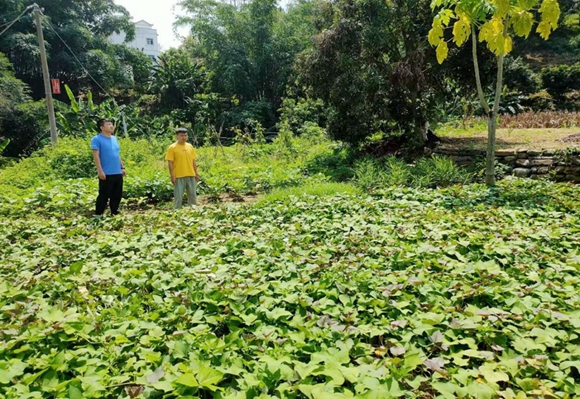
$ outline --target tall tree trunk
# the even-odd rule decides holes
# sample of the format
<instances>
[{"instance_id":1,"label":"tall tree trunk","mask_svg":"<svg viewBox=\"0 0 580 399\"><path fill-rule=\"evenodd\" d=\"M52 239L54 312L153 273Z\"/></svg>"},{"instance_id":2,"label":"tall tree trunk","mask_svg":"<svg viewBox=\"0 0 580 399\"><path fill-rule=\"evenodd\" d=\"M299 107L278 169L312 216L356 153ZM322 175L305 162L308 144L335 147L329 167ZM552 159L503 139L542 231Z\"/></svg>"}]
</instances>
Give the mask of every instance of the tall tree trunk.
<instances>
[{"instance_id":1,"label":"tall tree trunk","mask_svg":"<svg viewBox=\"0 0 580 399\"><path fill-rule=\"evenodd\" d=\"M424 146L426 143L426 135L425 118L422 113L418 104L418 93L413 89L410 94L412 106L413 129L419 144L419 145Z\"/></svg>"},{"instance_id":2,"label":"tall tree trunk","mask_svg":"<svg viewBox=\"0 0 580 399\"><path fill-rule=\"evenodd\" d=\"M474 68L475 74L477 91L480 102L483 108L485 113L488 118L490 117L490 107L485 99L482 87L480 75L478 59L477 52L477 37L475 27L472 23L472 56L474 64Z\"/></svg>"},{"instance_id":3,"label":"tall tree trunk","mask_svg":"<svg viewBox=\"0 0 580 399\"><path fill-rule=\"evenodd\" d=\"M486 161L485 184L490 187L495 185L495 170L494 166L495 162L495 149L496 133L500 103L503 85L503 74L504 60L505 56L503 52L499 56L497 62L498 69L497 70L497 77L495 93L495 98L492 111L488 121L488 143ZM507 30L507 22L504 30L504 37L506 36Z\"/></svg>"},{"instance_id":4,"label":"tall tree trunk","mask_svg":"<svg viewBox=\"0 0 580 399\"><path fill-rule=\"evenodd\" d=\"M492 116L488 117L487 126L488 124L488 138L486 158L485 181L486 185L490 187L495 185L495 170L494 166L495 162L495 139L497 124L497 114L494 112L492 112Z\"/></svg>"},{"instance_id":5,"label":"tall tree trunk","mask_svg":"<svg viewBox=\"0 0 580 399\"><path fill-rule=\"evenodd\" d=\"M505 55L502 53L499 55L497 65L498 65L494 104L491 110L485 99L481 82L477 54L477 40L475 28L472 24L472 51L478 96L481 104L487 117L488 133L488 141L486 157L485 182L487 186L495 186L495 147L497 124L498 116L503 84L503 71ZM507 34L507 23L504 32L504 38Z\"/></svg>"}]
</instances>

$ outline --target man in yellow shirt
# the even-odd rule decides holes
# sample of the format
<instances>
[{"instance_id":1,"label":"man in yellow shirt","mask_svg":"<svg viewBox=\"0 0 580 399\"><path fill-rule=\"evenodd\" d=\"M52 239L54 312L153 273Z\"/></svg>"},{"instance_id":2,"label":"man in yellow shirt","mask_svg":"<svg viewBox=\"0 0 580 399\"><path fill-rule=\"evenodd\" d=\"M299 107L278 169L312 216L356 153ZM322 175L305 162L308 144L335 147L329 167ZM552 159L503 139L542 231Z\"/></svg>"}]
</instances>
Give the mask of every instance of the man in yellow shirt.
<instances>
[{"instance_id":1,"label":"man in yellow shirt","mask_svg":"<svg viewBox=\"0 0 580 399\"><path fill-rule=\"evenodd\" d=\"M182 202L184 191L187 192L188 205L197 205L196 188L199 177L196 161L197 156L194 148L191 144L187 143L188 137L188 131L184 128L180 128L176 130L176 142L169 146L165 158L168 162L168 166L172 183L174 186L174 208L179 210L182 206Z\"/></svg>"}]
</instances>

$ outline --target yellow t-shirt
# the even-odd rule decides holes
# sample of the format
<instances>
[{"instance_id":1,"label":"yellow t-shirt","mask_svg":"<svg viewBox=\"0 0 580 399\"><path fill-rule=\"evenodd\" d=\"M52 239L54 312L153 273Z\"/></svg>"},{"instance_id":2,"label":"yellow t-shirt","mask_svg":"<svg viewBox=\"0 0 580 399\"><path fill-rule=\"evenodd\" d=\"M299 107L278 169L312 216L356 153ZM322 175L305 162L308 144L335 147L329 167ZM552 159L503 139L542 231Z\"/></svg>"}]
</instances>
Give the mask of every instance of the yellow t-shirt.
<instances>
[{"instance_id":1,"label":"yellow t-shirt","mask_svg":"<svg viewBox=\"0 0 580 399\"><path fill-rule=\"evenodd\" d=\"M193 162L197 157L194 147L190 143L180 144L176 142L169 147L166 154L165 160L173 162L173 167L175 178L190 177L196 176L193 166Z\"/></svg>"}]
</instances>

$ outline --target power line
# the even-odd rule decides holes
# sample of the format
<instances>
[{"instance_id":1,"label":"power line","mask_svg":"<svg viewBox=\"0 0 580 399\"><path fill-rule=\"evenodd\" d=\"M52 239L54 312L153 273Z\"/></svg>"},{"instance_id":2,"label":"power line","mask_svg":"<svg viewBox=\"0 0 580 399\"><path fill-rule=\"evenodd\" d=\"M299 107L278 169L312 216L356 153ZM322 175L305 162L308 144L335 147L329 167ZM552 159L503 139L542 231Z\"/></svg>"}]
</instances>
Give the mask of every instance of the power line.
<instances>
[{"instance_id":1,"label":"power line","mask_svg":"<svg viewBox=\"0 0 580 399\"><path fill-rule=\"evenodd\" d=\"M14 11L9 13L8 13L1 15L0 14L0 19L2 19L6 18L11 17L11 16L19 13L19 11ZM1 24L0 26L5 26L9 24L5 22L6 23Z\"/></svg>"},{"instance_id":2,"label":"power line","mask_svg":"<svg viewBox=\"0 0 580 399\"><path fill-rule=\"evenodd\" d=\"M26 7L22 12L16 19L9 23L7 27L1 32L0 31L0 36L1 36L17 22L32 8L33 8L32 4L31 6Z\"/></svg>"},{"instance_id":3,"label":"power line","mask_svg":"<svg viewBox=\"0 0 580 399\"><path fill-rule=\"evenodd\" d=\"M77 56L71 48L53 27L51 22L49 20L47 24L47 25L54 34L59 38L69 51L76 60L81 67L98 87L105 93L108 97L113 98L99 83L90 73Z\"/></svg>"}]
</instances>

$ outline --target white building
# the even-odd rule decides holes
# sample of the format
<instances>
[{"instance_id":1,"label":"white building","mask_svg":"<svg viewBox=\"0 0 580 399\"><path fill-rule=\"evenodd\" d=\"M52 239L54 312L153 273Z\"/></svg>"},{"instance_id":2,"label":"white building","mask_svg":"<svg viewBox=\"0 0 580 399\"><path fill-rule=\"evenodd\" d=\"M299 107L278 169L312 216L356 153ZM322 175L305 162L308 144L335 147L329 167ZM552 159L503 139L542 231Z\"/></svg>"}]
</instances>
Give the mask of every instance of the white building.
<instances>
[{"instance_id":1,"label":"white building","mask_svg":"<svg viewBox=\"0 0 580 399\"><path fill-rule=\"evenodd\" d=\"M148 22L142 20L135 23L135 39L131 42L125 43L126 34L122 31L120 34L114 33L110 38L111 42L115 44L125 44L130 47L138 49L148 56L155 62L160 54L161 52L158 40L157 30L153 28L153 24L149 24Z\"/></svg>"}]
</instances>

